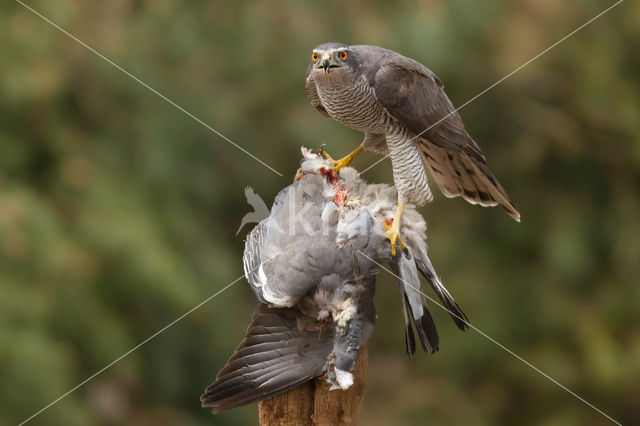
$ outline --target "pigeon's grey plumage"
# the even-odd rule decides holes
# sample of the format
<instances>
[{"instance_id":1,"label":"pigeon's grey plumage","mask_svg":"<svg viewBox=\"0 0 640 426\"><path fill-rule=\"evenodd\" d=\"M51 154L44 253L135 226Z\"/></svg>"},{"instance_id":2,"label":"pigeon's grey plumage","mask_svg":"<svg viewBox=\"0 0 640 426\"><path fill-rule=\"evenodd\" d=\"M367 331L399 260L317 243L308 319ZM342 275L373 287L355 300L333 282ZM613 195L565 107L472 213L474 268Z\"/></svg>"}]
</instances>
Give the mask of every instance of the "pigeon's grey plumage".
<instances>
[{"instance_id":1,"label":"pigeon's grey plumage","mask_svg":"<svg viewBox=\"0 0 640 426\"><path fill-rule=\"evenodd\" d=\"M303 149L302 177L278 194L268 216L247 235L244 258L245 274L260 303L255 311L246 336L226 365L201 397L202 403L218 412L274 396L315 377L322 376L336 388L346 389L350 386L357 352L371 335L375 321L374 291L376 274L380 271L380 264L388 263L399 278L405 322L406 350L412 356L416 348L412 322L415 327L423 349L432 353L438 350L438 334L421 290L420 275L424 276L461 330L467 326L466 317L435 274L426 250L426 223L412 205L408 206L403 219L401 236L407 249L392 258L382 221L393 217L397 193L395 188L385 185L370 185L361 180L356 170L346 167L335 174L326 159Z\"/></svg>"},{"instance_id":2,"label":"pigeon's grey plumage","mask_svg":"<svg viewBox=\"0 0 640 426\"><path fill-rule=\"evenodd\" d=\"M443 85L436 75L424 65L390 50L375 46L359 45L350 46L340 43L325 43L314 48L305 79L307 94L311 102L321 113L365 134L363 145L365 149L389 154L392 162L394 181L399 193L398 203L410 202L420 205L431 200L432 196L427 180L424 163L445 196L450 197L461 196L470 203L485 206L501 205L511 217L519 221L520 215L501 185L491 172L479 147L466 131L460 116L443 90Z\"/></svg>"}]
</instances>

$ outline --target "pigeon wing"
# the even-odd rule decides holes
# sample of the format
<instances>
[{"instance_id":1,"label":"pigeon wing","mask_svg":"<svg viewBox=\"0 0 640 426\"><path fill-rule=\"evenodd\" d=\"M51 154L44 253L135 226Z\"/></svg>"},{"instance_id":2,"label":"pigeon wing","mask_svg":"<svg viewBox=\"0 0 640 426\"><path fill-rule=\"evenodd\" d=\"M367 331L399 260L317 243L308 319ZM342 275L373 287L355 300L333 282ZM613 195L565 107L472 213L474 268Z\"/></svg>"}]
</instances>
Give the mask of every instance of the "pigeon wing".
<instances>
[{"instance_id":1,"label":"pigeon wing","mask_svg":"<svg viewBox=\"0 0 640 426\"><path fill-rule=\"evenodd\" d=\"M246 336L224 367L218 374L214 383L207 387L201 398L202 407L213 407L214 414L233 408L266 399L284 392L318 376L323 372L332 346L333 336L327 332L298 330L297 319L300 314L298 310L286 308L272 308L260 303L255 311Z\"/></svg>"}]
</instances>

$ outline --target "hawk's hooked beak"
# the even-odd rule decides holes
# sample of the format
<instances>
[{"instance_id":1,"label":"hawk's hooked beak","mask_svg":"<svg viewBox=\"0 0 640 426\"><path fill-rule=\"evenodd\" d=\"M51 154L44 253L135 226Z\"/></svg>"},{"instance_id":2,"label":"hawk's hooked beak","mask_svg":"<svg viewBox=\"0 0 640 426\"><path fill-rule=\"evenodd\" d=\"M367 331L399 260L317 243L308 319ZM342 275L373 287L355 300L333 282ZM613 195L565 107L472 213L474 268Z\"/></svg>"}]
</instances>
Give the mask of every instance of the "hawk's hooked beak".
<instances>
[{"instance_id":1,"label":"hawk's hooked beak","mask_svg":"<svg viewBox=\"0 0 640 426\"><path fill-rule=\"evenodd\" d=\"M322 56L322 66L325 75L329 73L330 69L339 66L333 59L330 53L329 52L325 52Z\"/></svg>"}]
</instances>

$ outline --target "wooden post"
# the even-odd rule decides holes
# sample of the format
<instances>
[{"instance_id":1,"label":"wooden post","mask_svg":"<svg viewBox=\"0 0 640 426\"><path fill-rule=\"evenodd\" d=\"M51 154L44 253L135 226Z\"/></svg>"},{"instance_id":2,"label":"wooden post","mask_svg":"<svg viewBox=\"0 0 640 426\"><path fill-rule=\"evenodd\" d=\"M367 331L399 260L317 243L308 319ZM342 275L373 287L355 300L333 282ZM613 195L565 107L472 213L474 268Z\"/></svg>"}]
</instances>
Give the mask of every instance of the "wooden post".
<instances>
[{"instance_id":1,"label":"wooden post","mask_svg":"<svg viewBox=\"0 0 640 426\"><path fill-rule=\"evenodd\" d=\"M354 383L350 388L344 391L340 390L329 391L330 385L322 379L315 379L289 391L258 403L259 421L261 426L274 426L297 425L303 426L346 425L357 425L364 394L368 357L366 345L359 351L356 361L355 370L353 371Z\"/></svg>"}]
</instances>

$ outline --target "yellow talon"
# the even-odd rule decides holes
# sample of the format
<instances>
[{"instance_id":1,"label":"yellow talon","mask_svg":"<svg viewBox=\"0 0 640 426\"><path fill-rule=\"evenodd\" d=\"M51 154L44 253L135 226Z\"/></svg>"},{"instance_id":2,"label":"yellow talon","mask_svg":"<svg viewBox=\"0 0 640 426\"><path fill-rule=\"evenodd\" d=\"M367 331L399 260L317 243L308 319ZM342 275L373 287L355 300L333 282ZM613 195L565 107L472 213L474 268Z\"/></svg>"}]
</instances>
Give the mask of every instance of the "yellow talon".
<instances>
[{"instance_id":1,"label":"yellow talon","mask_svg":"<svg viewBox=\"0 0 640 426\"><path fill-rule=\"evenodd\" d=\"M334 162L333 158L322 148L321 149L321 153L324 157L332 162ZM323 146L324 148L324 145Z\"/></svg>"},{"instance_id":2,"label":"yellow talon","mask_svg":"<svg viewBox=\"0 0 640 426\"><path fill-rule=\"evenodd\" d=\"M333 171L338 172L342 168L350 165L351 163L362 151L365 148L361 145L348 155L336 161L327 153L323 149L322 155L332 163L333 167L332 166Z\"/></svg>"},{"instance_id":3,"label":"yellow talon","mask_svg":"<svg viewBox=\"0 0 640 426\"><path fill-rule=\"evenodd\" d=\"M399 235L400 220L404 209L405 202L399 203L397 208L395 217L393 221L393 225L391 226L388 225L384 219L382 222L383 226L387 232L387 237L391 243L391 250L392 256L396 256L396 242L399 243L402 250L406 250L406 247Z\"/></svg>"},{"instance_id":4,"label":"yellow talon","mask_svg":"<svg viewBox=\"0 0 640 426\"><path fill-rule=\"evenodd\" d=\"M387 232L387 238L391 241L392 255L395 256L396 252L396 242L400 244L402 250L406 249L406 247L398 233L393 231L393 227L388 225L385 220L382 221L383 226Z\"/></svg>"}]
</instances>

